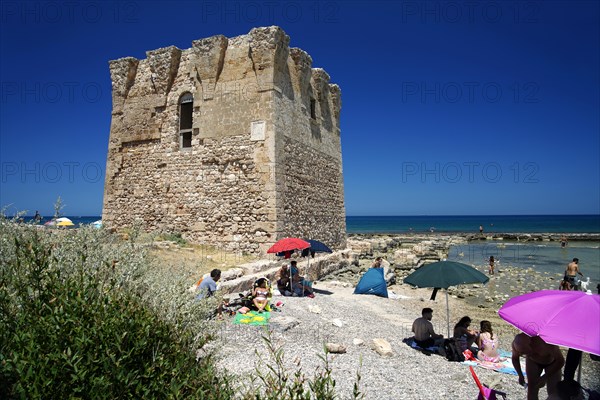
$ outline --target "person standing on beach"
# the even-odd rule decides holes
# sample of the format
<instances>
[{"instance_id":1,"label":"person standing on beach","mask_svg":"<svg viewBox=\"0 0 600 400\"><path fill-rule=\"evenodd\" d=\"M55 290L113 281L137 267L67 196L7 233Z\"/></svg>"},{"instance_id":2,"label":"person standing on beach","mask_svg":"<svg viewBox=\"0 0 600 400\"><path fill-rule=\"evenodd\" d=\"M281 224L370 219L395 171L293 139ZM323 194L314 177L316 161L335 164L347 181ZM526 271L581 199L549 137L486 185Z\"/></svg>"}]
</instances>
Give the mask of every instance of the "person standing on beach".
<instances>
[{"instance_id":1,"label":"person standing on beach","mask_svg":"<svg viewBox=\"0 0 600 400\"><path fill-rule=\"evenodd\" d=\"M568 264L567 268L566 268L563 280L563 286L562 284L564 290L579 290L579 286L577 280L577 274L581 275L583 278L583 274L580 272L578 264L579 260L578 258L573 258L572 262Z\"/></svg>"},{"instance_id":2,"label":"person standing on beach","mask_svg":"<svg viewBox=\"0 0 600 400\"><path fill-rule=\"evenodd\" d=\"M412 331L414 334L415 343L422 348L427 348L436 345L440 346L443 342L443 335L434 333L433 325L431 322L433 310L430 308L422 308L422 317L418 318L413 322Z\"/></svg>"},{"instance_id":3,"label":"person standing on beach","mask_svg":"<svg viewBox=\"0 0 600 400\"><path fill-rule=\"evenodd\" d=\"M489 273L490 275L494 275L494 268L495 260L493 254L489 259Z\"/></svg>"},{"instance_id":4,"label":"person standing on beach","mask_svg":"<svg viewBox=\"0 0 600 400\"><path fill-rule=\"evenodd\" d=\"M569 348L567 352L565 363L564 372L563 377L564 375L564 380L569 381L574 381L575 373L577 368L580 364L582 356L582 351L573 348Z\"/></svg>"},{"instance_id":5,"label":"person standing on beach","mask_svg":"<svg viewBox=\"0 0 600 400\"><path fill-rule=\"evenodd\" d=\"M35 223L39 223L42 219L42 216L38 213L40 212L36 210L36 211L35 215L33 219Z\"/></svg>"},{"instance_id":6,"label":"person standing on beach","mask_svg":"<svg viewBox=\"0 0 600 400\"><path fill-rule=\"evenodd\" d=\"M561 248L565 248L567 246L568 242L568 240L566 236L564 235L560 238Z\"/></svg>"},{"instance_id":7,"label":"person standing on beach","mask_svg":"<svg viewBox=\"0 0 600 400\"><path fill-rule=\"evenodd\" d=\"M483 231L484 229L482 225L480 225L479 228L480 234L483 234Z\"/></svg>"},{"instance_id":8,"label":"person standing on beach","mask_svg":"<svg viewBox=\"0 0 600 400\"><path fill-rule=\"evenodd\" d=\"M530 337L524 333L521 333L516 335L512 343L512 363L519 377L519 384L524 385L525 381L520 362L520 356L526 356L526 364L525 364L528 383L527 390L527 400L538 400L539 389L545 385L549 397L556 393L558 383L561 379L561 370L565 362L564 358L558 346L548 344L538 336Z\"/></svg>"}]
</instances>

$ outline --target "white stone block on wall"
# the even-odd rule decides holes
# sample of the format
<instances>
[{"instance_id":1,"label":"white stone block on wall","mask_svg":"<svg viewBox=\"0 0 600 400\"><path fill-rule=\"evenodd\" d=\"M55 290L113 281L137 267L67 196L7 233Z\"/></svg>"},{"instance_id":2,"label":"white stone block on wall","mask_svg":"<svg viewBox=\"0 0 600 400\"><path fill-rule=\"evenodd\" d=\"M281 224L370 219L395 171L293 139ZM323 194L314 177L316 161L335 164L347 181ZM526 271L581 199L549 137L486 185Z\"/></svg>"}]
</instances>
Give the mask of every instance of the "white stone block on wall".
<instances>
[{"instance_id":1,"label":"white stone block on wall","mask_svg":"<svg viewBox=\"0 0 600 400\"><path fill-rule=\"evenodd\" d=\"M265 137L266 125L265 121L253 121L251 124L251 140L255 141L264 140L265 140Z\"/></svg>"}]
</instances>

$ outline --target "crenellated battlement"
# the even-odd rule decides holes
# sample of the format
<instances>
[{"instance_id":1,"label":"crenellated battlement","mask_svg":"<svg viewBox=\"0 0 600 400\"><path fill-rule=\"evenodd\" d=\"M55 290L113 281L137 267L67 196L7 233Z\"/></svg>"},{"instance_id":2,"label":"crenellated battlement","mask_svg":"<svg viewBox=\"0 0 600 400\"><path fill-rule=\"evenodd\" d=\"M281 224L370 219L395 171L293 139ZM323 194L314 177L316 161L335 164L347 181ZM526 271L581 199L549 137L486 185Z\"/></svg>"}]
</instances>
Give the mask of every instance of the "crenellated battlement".
<instances>
[{"instance_id":1,"label":"crenellated battlement","mask_svg":"<svg viewBox=\"0 0 600 400\"><path fill-rule=\"evenodd\" d=\"M345 229L341 164L340 124L341 94L339 86L330 83L330 77L322 68L312 68L313 59L303 50L289 47L290 38L280 27L256 27L247 34L231 38L219 35L193 41L190 48L182 50L174 46L148 51L145 59L126 57L109 62L112 85L113 105L104 201L104 217L108 225L125 226L141 220L147 230L164 229L185 233L191 240L234 247L244 241L252 243L244 251L258 252L281 235L308 236L340 244L345 243ZM316 192L335 193L334 199L321 196L322 212L327 221L296 221L287 215L295 212L299 215L315 206L301 203L282 208L282 200L296 190L295 178L289 172L289 165L302 169L289 149L296 149L306 159L306 169L320 162L327 188L316 182L312 183ZM221 231L209 231L208 227L221 222ZM247 200L238 201L235 194L241 191ZM238 160L220 164L223 159Z\"/></svg>"},{"instance_id":2,"label":"crenellated battlement","mask_svg":"<svg viewBox=\"0 0 600 400\"><path fill-rule=\"evenodd\" d=\"M191 91L202 95L203 101L218 100L225 95L243 97L247 100L259 98L262 93L274 90L300 102L306 112L310 111L311 99L319 103L316 111L325 131L339 133L340 95L339 88L332 89L329 76L322 68L312 68L312 58L301 49L289 47L289 38L281 28L274 26L251 29L249 33L231 40L222 35L218 35L193 41L190 49L182 50L171 46L146 52L147 58L142 60L131 57L126 57L108 62L113 84L113 114L122 114L124 105L133 106L140 98L148 107L143 110L136 106L136 111L124 119L124 124L131 117L131 125L139 123L140 116L152 118L153 108L166 107L171 96L171 104L175 99L172 95L173 85L186 74L195 88ZM224 68L228 70L227 76L221 76ZM251 69L235 67L250 65Z\"/></svg>"}]
</instances>

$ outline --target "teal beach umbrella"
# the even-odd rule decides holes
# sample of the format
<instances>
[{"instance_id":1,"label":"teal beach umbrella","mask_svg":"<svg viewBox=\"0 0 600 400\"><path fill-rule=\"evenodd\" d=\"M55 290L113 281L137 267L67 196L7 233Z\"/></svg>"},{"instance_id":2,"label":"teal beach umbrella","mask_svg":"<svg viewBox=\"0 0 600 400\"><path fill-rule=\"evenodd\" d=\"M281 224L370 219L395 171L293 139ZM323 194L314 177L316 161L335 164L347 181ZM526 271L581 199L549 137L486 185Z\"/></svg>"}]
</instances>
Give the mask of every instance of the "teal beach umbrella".
<instances>
[{"instance_id":1,"label":"teal beach umbrella","mask_svg":"<svg viewBox=\"0 0 600 400\"><path fill-rule=\"evenodd\" d=\"M421 288L434 288L434 296L438 288L448 289L448 287L462 284L479 283L485 284L490 280L487 276L469 265L462 263L450 261L440 261L421 266L415 271L404 279L404 283ZM446 291L448 338L450 335L449 309L448 300L448 292Z\"/></svg>"}]
</instances>

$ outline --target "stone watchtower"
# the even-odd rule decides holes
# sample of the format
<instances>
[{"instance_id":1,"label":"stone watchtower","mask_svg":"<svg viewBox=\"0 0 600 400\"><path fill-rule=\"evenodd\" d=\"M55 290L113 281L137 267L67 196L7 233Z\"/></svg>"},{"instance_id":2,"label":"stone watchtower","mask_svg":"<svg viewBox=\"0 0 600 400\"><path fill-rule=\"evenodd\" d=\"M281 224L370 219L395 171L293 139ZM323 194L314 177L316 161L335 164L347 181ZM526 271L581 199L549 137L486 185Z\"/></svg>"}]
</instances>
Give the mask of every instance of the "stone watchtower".
<instances>
[{"instance_id":1,"label":"stone watchtower","mask_svg":"<svg viewBox=\"0 0 600 400\"><path fill-rule=\"evenodd\" d=\"M262 253L278 239L289 236L320 240L334 248L345 248L346 232L339 120L341 104L340 89L323 69L311 68L312 58L301 49L289 47L289 38L280 27L253 28L248 34L228 39L221 35L194 41L191 49L181 50L173 46L146 52L148 58L141 60L131 57L110 61L113 105L103 204L103 221L106 226L117 229L138 224L146 231L179 232L189 241L257 254Z\"/></svg>"}]
</instances>

